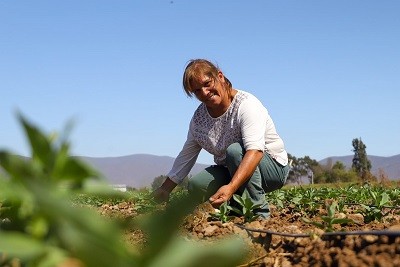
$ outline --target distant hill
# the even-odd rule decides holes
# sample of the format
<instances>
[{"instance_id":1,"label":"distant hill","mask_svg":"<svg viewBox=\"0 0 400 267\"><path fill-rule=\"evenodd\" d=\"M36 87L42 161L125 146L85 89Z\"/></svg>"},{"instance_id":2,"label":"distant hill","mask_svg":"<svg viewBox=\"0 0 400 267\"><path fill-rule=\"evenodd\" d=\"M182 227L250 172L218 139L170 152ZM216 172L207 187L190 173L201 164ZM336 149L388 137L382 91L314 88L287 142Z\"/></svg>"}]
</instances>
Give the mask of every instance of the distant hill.
<instances>
[{"instance_id":1,"label":"distant hill","mask_svg":"<svg viewBox=\"0 0 400 267\"><path fill-rule=\"evenodd\" d=\"M135 188L150 187L155 177L162 175L166 175L170 170L174 162L174 158L165 156L158 156L146 154L134 154L134 155L115 157L104 157L100 158L92 157L78 157L82 160L97 170L112 184L125 184ZM196 163L191 172L192 175L196 174L210 165L198 164Z\"/></svg>"},{"instance_id":2,"label":"distant hill","mask_svg":"<svg viewBox=\"0 0 400 267\"><path fill-rule=\"evenodd\" d=\"M164 156L159 156L147 154L135 154L133 155L117 157L77 157L97 170L112 184L123 184L135 188L150 187L155 177L162 175L166 175L169 171L173 164L175 158ZM390 180L400 180L400 154L391 157L369 156L368 157L372 165L372 173L377 176L379 168L383 170ZM350 168L352 164L353 155L347 156L332 156L319 161L319 164L326 165L329 159L331 160L333 165L337 160L341 162L348 168ZM210 165L202 164L195 164L190 174L192 175L196 174ZM0 172L2 171L0 167Z\"/></svg>"},{"instance_id":3,"label":"distant hill","mask_svg":"<svg viewBox=\"0 0 400 267\"><path fill-rule=\"evenodd\" d=\"M371 171L374 175L378 174L379 169L382 169L388 177L389 179L394 180L400 180L400 154L388 157L372 156L368 156L368 158L371 162L372 167ZM336 156L328 157L318 162L322 165L327 165L328 160L331 160L333 164L337 161L342 162L347 168L351 168L352 164L353 155L347 156Z\"/></svg>"},{"instance_id":4,"label":"distant hill","mask_svg":"<svg viewBox=\"0 0 400 267\"><path fill-rule=\"evenodd\" d=\"M81 159L89 164L102 173L110 183L117 184L125 184L134 188L150 187L155 177L167 174L172 166L174 158L165 156L159 156L147 154L135 154L130 156L97 158L93 157L80 157ZM400 154L398 155L389 157L369 156L368 157L372 164L372 173L377 176L379 168L383 170L390 180L400 180ZM347 168L351 168L353 155L347 156L335 156L324 159L318 162L322 165L325 165L330 158L334 164L337 161L341 161ZM204 164L195 164L190 174L196 174L208 166Z\"/></svg>"}]
</instances>

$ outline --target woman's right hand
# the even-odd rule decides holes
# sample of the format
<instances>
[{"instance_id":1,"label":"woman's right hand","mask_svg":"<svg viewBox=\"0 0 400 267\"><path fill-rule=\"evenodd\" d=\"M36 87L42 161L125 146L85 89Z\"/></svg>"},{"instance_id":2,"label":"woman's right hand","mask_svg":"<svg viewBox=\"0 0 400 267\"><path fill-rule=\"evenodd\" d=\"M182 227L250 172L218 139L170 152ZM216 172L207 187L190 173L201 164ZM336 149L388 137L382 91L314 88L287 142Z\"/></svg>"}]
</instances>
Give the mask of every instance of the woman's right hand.
<instances>
[{"instance_id":1,"label":"woman's right hand","mask_svg":"<svg viewBox=\"0 0 400 267\"><path fill-rule=\"evenodd\" d=\"M157 188L152 194L152 196L157 203L161 203L168 202L170 194L170 192L161 187Z\"/></svg>"},{"instance_id":2,"label":"woman's right hand","mask_svg":"<svg viewBox=\"0 0 400 267\"><path fill-rule=\"evenodd\" d=\"M159 203L161 203L168 202L171 191L178 185L169 178L166 178L166 179L161 186L152 193L152 195L155 201Z\"/></svg>"}]
</instances>

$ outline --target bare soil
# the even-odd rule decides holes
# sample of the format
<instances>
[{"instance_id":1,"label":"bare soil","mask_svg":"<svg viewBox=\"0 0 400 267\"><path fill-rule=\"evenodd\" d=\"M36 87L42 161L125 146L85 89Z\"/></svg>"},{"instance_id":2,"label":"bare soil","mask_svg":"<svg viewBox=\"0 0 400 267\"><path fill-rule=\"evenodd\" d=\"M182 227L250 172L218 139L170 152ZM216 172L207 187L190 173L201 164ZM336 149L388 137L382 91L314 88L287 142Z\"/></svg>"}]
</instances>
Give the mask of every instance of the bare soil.
<instances>
[{"instance_id":1,"label":"bare soil","mask_svg":"<svg viewBox=\"0 0 400 267\"><path fill-rule=\"evenodd\" d=\"M236 217L231 221L224 223L212 220L210 214L215 210L208 204L201 204L193 213L186 217L182 224L181 231L187 238L198 241L213 241L235 235L242 237L247 245L248 255L240 266L282 266L286 267L293 266L355 266L359 267L380 266L388 267L393 266L400 266L400 236L355 235L335 236L323 236L324 231L310 224L303 222L304 215L293 211L290 207L279 210L270 205L271 217L267 219L261 219L250 222L244 222L242 218ZM375 221L367 224L363 223L364 217L360 214L354 213L354 208L350 208L345 213L336 215L352 219L355 222L345 225L335 225L334 231L352 232L357 231L379 231L383 230L400 232L400 215L394 210L380 222ZM136 217L133 203L124 202L117 205L103 205L100 209L100 213L107 216ZM124 234L127 242L136 246L145 246L145 238L140 231L132 229ZM242 228L265 230L289 234L310 234L306 237L294 237L263 233ZM322 210L311 220L318 220L326 211Z\"/></svg>"}]
</instances>

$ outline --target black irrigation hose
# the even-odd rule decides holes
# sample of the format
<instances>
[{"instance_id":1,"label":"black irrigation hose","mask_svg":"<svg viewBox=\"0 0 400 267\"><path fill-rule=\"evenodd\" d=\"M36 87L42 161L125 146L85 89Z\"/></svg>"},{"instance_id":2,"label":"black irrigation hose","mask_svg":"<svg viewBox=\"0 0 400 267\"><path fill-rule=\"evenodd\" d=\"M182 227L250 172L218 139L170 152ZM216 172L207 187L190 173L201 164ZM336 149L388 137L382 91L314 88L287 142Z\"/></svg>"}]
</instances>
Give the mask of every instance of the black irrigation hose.
<instances>
[{"instance_id":1,"label":"black irrigation hose","mask_svg":"<svg viewBox=\"0 0 400 267\"><path fill-rule=\"evenodd\" d=\"M326 232L321 235L322 236L339 236L358 235L369 235L382 236L395 237L399 237L400 235L400 231L382 230L380 231L364 231L342 232ZM234 225L238 226L238 227L247 231L254 232L265 233L269 235L276 235L288 237L311 237L311 234L296 234L277 232L269 230L258 229L250 228L237 224Z\"/></svg>"},{"instance_id":2,"label":"black irrigation hose","mask_svg":"<svg viewBox=\"0 0 400 267\"><path fill-rule=\"evenodd\" d=\"M369 204L353 203L344 203L344 205L357 206L363 205L371 207L378 207L378 205ZM383 206L380 208L393 209L400 209L400 206Z\"/></svg>"},{"instance_id":3,"label":"black irrigation hose","mask_svg":"<svg viewBox=\"0 0 400 267\"><path fill-rule=\"evenodd\" d=\"M342 203L342 204L350 206L358 206L363 205L371 207L378 207L378 205L371 204L357 203ZM400 206L382 206L381 208L391 209L396 210L396 209L400 209ZM321 205L326 204L323 202L316 202Z\"/></svg>"}]
</instances>

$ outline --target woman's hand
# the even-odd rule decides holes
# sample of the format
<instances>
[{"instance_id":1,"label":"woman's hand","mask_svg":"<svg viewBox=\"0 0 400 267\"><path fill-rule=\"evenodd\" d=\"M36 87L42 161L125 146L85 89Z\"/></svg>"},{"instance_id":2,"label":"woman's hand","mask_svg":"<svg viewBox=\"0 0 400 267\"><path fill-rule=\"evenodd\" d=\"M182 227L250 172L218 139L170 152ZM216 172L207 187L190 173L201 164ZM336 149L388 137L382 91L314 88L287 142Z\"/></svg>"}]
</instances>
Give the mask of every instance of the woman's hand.
<instances>
[{"instance_id":1,"label":"woman's hand","mask_svg":"<svg viewBox=\"0 0 400 267\"><path fill-rule=\"evenodd\" d=\"M214 195L209 198L209 200L211 204L214 208L218 208L219 206L225 202L227 202L233 195L235 191L234 191L232 187L228 184L221 187L219 189Z\"/></svg>"},{"instance_id":2,"label":"woman's hand","mask_svg":"<svg viewBox=\"0 0 400 267\"><path fill-rule=\"evenodd\" d=\"M170 192L161 187L157 188L152 194L152 196L157 203L161 203L168 202L169 200Z\"/></svg>"},{"instance_id":3,"label":"woman's hand","mask_svg":"<svg viewBox=\"0 0 400 267\"><path fill-rule=\"evenodd\" d=\"M177 184L173 182L170 178L166 178L166 179L162 185L152 193L152 197L153 197L155 201L159 203L168 202L171 191L177 186Z\"/></svg>"}]
</instances>

